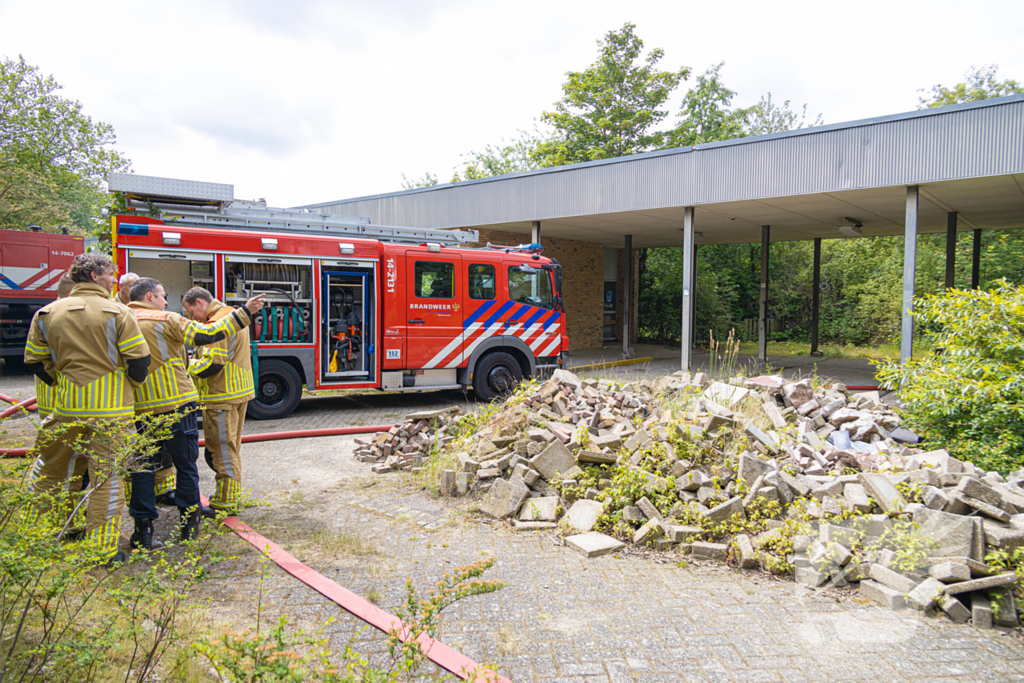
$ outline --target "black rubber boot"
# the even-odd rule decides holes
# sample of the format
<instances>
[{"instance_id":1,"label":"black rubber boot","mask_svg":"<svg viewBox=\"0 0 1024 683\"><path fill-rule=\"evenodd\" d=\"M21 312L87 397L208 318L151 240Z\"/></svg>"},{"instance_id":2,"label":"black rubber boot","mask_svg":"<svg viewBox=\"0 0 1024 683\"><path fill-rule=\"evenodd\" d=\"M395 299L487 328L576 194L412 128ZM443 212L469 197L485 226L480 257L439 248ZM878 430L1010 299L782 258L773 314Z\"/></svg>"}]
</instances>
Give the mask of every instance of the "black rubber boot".
<instances>
[{"instance_id":1,"label":"black rubber boot","mask_svg":"<svg viewBox=\"0 0 1024 683\"><path fill-rule=\"evenodd\" d=\"M115 555L106 562L105 567L109 570L115 569L122 564L126 562L126 555L124 551L118 551Z\"/></svg>"},{"instance_id":2,"label":"black rubber boot","mask_svg":"<svg viewBox=\"0 0 1024 683\"><path fill-rule=\"evenodd\" d=\"M210 506L204 506L201 511L202 517L209 519L216 519L218 511L214 508Z\"/></svg>"},{"instance_id":3,"label":"black rubber boot","mask_svg":"<svg viewBox=\"0 0 1024 683\"><path fill-rule=\"evenodd\" d=\"M157 496L155 500L156 504L161 506L172 507L176 507L175 489L171 489Z\"/></svg>"},{"instance_id":4,"label":"black rubber boot","mask_svg":"<svg viewBox=\"0 0 1024 683\"><path fill-rule=\"evenodd\" d=\"M198 506L189 510L180 509L180 540L185 541L193 540L198 537L199 530L202 516L202 511Z\"/></svg>"},{"instance_id":5,"label":"black rubber boot","mask_svg":"<svg viewBox=\"0 0 1024 683\"><path fill-rule=\"evenodd\" d=\"M135 530L130 539L130 546L135 549L143 549L149 551L154 549L163 547L162 543L153 539L153 533L154 529L152 520L139 520L135 519Z\"/></svg>"}]
</instances>

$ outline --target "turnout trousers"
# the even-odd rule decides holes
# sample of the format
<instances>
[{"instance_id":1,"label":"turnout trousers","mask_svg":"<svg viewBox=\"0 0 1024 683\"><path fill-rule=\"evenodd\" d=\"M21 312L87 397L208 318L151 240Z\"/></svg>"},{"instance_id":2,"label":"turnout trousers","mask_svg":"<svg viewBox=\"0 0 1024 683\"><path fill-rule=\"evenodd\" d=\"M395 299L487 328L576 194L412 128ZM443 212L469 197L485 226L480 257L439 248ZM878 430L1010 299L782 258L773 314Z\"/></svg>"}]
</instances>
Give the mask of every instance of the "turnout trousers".
<instances>
[{"instance_id":1,"label":"turnout trousers","mask_svg":"<svg viewBox=\"0 0 1024 683\"><path fill-rule=\"evenodd\" d=\"M160 443L160 450L155 454L148 466L132 473L129 512L132 518L140 520L156 520L158 516L155 497L171 489L160 487L161 474L165 473L164 480L174 481L175 477L167 477L166 473L177 474L177 487L175 491L175 503L183 513L190 508L197 508L200 503L199 495L198 454L198 421L196 404L192 402L178 409L179 417L170 428L170 435ZM170 461L172 467L162 467Z\"/></svg>"},{"instance_id":2,"label":"turnout trousers","mask_svg":"<svg viewBox=\"0 0 1024 683\"><path fill-rule=\"evenodd\" d=\"M244 425L247 401L233 404L208 404L203 411L203 427L205 442L205 460L215 473L216 488L214 496L210 500L210 506L215 509L236 512L241 492L242 467L240 454L242 430Z\"/></svg>"},{"instance_id":3,"label":"turnout trousers","mask_svg":"<svg viewBox=\"0 0 1024 683\"><path fill-rule=\"evenodd\" d=\"M76 471L72 460L85 459L89 480L86 496L85 542L98 561L107 561L117 553L121 519L121 509L124 503L122 482L116 475L116 465L111 446L116 443L119 433L126 434L134 428L130 419L75 419L52 415L42 422L37 440L38 459L33 473L32 488L38 494L52 494L68 480L68 473Z\"/></svg>"}]
</instances>

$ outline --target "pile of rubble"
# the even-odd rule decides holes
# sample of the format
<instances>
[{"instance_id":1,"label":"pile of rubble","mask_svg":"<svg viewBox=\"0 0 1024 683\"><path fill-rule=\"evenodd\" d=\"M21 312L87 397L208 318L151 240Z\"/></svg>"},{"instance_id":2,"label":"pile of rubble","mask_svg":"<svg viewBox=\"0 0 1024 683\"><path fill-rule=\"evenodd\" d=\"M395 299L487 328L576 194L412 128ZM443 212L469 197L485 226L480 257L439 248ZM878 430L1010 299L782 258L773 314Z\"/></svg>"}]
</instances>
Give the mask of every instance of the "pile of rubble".
<instances>
[{"instance_id":1,"label":"pile of rubble","mask_svg":"<svg viewBox=\"0 0 1024 683\"><path fill-rule=\"evenodd\" d=\"M563 528L567 544L588 556L617 551L630 542L689 554L695 559L731 561L743 568L792 573L797 582L813 587L859 585L861 593L892 609L942 610L957 622L972 619L976 627L1015 626L1018 621L1012 591L1017 574L985 565L987 553L1024 546L1024 494L1020 484L956 459L941 450L924 453L912 446L920 439L900 427L900 417L873 392L851 393L841 384L823 386L771 376L712 383L704 373L677 373L657 381L626 384L584 379L559 369L550 379L512 401L505 415L456 440L461 419L453 410L410 415L405 424L360 445L356 457L374 461L376 471L423 467L429 447L454 450L455 468L441 471L440 486L443 495L483 494L478 509L496 519L511 519L516 530ZM645 495L624 505L615 488L616 477L635 477Z\"/></svg>"}]
</instances>

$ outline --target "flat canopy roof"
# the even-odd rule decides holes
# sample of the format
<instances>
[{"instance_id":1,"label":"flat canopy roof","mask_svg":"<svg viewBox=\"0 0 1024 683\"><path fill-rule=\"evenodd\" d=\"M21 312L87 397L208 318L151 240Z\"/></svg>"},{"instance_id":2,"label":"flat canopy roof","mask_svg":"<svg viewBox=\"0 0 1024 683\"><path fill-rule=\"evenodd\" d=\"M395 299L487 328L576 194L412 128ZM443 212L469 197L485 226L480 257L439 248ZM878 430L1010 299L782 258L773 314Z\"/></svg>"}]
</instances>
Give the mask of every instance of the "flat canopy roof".
<instances>
[{"instance_id":1,"label":"flat canopy roof","mask_svg":"<svg viewBox=\"0 0 1024 683\"><path fill-rule=\"evenodd\" d=\"M633 234L633 247L680 246L684 207L695 206L696 244L759 242L761 225L771 225L773 241L845 237L839 228L860 222L864 236L903 234L908 184L920 186L918 232L945 232L948 212L958 212L958 230L1024 228L1024 94L932 109L695 146L306 206L325 213L368 216L373 223L424 228L467 228L501 230L529 235L532 221L542 221L542 235L621 246L624 234Z\"/></svg>"}]
</instances>

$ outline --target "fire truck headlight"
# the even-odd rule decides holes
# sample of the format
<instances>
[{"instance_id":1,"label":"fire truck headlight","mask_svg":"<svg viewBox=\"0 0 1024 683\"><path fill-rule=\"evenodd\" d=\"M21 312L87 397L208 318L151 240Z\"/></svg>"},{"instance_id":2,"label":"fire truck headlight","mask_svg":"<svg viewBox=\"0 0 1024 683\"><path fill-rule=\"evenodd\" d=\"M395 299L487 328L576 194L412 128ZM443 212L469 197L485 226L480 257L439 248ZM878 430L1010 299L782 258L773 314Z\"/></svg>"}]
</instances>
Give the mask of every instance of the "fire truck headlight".
<instances>
[{"instance_id":1,"label":"fire truck headlight","mask_svg":"<svg viewBox=\"0 0 1024 683\"><path fill-rule=\"evenodd\" d=\"M165 232L162 235L163 240L163 244L168 245L181 245L181 233Z\"/></svg>"},{"instance_id":2,"label":"fire truck headlight","mask_svg":"<svg viewBox=\"0 0 1024 683\"><path fill-rule=\"evenodd\" d=\"M263 250L272 251L276 251L278 247L277 239L271 238L261 238L262 248Z\"/></svg>"},{"instance_id":3,"label":"fire truck headlight","mask_svg":"<svg viewBox=\"0 0 1024 683\"><path fill-rule=\"evenodd\" d=\"M339 243L340 253L350 255L355 253L355 248L353 244L349 243Z\"/></svg>"}]
</instances>

